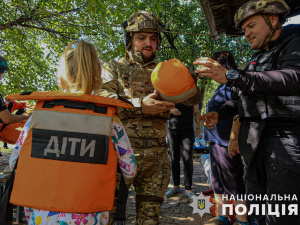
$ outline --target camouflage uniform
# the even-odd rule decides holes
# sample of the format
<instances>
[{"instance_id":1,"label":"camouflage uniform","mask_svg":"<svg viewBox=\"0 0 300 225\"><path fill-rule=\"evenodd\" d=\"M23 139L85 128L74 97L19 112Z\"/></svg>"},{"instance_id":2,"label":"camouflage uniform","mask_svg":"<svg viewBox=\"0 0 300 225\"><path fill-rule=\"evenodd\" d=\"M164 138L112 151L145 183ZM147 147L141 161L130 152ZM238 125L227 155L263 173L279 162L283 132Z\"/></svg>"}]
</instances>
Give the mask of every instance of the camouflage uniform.
<instances>
[{"instance_id":1,"label":"camouflage uniform","mask_svg":"<svg viewBox=\"0 0 300 225\"><path fill-rule=\"evenodd\" d=\"M165 142L166 132L166 121L169 116L169 112L161 113L154 115L146 115L142 113L141 104L142 98L150 94L154 91L151 81L151 73L157 63L154 60L146 63L145 64L139 51L134 53L129 51L126 56L118 61L111 61L103 65L102 78L103 78L102 95L112 97L122 97L127 99L133 103L136 108L129 110L120 109L118 116L122 121L128 135L136 157L138 171L135 179L126 181L129 187L133 182L136 193L137 224L158 224L160 209L167 186L168 187L170 176L170 163L167 152L167 147Z\"/></svg>"},{"instance_id":2,"label":"camouflage uniform","mask_svg":"<svg viewBox=\"0 0 300 225\"><path fill-rule=\"evenodd\" d=\"M133 52L128 50L125 57L115 62L114 60L104 64L102 74L103 81L101 95L109 97L118 98L122 97L130 101L135 107L130 110L119 109L118 117L121 119L126 130L135 154L137 165L137 175L135 179L130 180L126 180L127 186L134 185L136 193L137 224L158 224L161 204L170 179L170 162L167 152L166 140L167 126L166 122L169 117L169 111L152 115L146 115L142 113L141 103L143 98L154 92L154 88L151 82L151 73L157 64L156 59L145 63L140 52ZM126 21L121 25L125 28L124 41L127 50L131 48L132 32L147 32L156 33L158 37L158 46L161 41L161 37L160 33L163 29L163 25L154 14L144 11L140 11L135 13ZM201 92L197 89L197 94L184 103L194 105L200 102L201 98Z\"/></svg>"}]
</instances>

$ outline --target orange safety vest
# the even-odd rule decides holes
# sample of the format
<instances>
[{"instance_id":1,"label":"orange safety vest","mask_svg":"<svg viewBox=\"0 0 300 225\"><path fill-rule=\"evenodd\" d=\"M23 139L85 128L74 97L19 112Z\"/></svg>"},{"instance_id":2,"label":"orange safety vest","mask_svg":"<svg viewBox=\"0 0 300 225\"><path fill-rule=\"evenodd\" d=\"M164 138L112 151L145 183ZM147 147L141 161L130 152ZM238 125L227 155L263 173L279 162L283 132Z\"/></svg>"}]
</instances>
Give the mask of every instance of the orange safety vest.
<instances>
[{"instance_id":1,"label":"orange safety vest","mask_svg":"<svg viewBox=\"0 0 300 225\"><path fill-rule=\"evenodd\" d=\"M113 209L116 184L117 162L117 154L113 147L111 136L113 118L117 111L117 107L132 108L134 107L120 100L84 94L80 94L56 92L34 92L28 95L15 94L8 97L15 100L38 100L33 112L28 135L24 142L20 153L16 175L10 201L13 204L38 209L58 212L81 213L88 213L111 210Z\"/></svg>"}]
</instances>

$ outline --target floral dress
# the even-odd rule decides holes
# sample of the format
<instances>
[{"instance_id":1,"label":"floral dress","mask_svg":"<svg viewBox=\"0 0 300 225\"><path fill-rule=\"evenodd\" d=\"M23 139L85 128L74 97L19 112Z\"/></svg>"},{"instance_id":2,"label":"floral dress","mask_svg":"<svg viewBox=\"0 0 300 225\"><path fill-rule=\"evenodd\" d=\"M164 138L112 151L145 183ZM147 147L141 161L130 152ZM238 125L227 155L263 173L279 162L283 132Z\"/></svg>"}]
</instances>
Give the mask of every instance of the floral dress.
<instances>
[{"instance_id":1,"label":"floral dress","mask_svg":"<svg viewBox=\"0 0 300 225\"><path fill-rule=\"evenodd\" d=\"M41 210L30 208L25 207L25 216L28 222L28 225L104 225L108 223L109 219L109 211L96 212L92 213L70 213L56 212ZM113 121L112 128L112 141L117 152L118 163L125 178L134 178L136 171L136 164L134 155L126 132L120 120L115 116ZM31 118L29 118L22 130L15 146L12 153L10 160L10 166L13 168L18 157L20 152L21 147L29 131Z\"/></svg>"}]
</instances>

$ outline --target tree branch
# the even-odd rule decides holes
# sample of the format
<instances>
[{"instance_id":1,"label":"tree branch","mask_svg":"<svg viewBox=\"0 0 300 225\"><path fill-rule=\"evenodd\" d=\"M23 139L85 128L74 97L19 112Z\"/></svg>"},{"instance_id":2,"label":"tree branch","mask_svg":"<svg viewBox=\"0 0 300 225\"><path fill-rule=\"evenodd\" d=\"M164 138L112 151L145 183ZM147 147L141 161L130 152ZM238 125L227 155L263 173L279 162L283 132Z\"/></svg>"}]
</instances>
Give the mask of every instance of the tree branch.
<instances>
[{"instance_id":1,"label":"tree branch","mask_svg":"<svg viewBox=\"0 0 300 225\"><path fill-rule=\"evenodd\" d=\"M174 40L176 39L177 35L176 34L175 38L172 38L170 33L164 33L164 34L168 41L172 49L177 50L176 45L175 47Z\"/></svg>"},{"instance_id":2,"label":"tree branch","mask_svg":"<svg viewBox=\"0 0 300 225\"><path fill-rule=\"evenodd\" d=\"M4 24L0 24L0 30L3 30L8 29L12 27L20 24L30 20L31 19L28 19L25 15L21 15L23 16L19 16L21 17L17 19L17 20L9 22Z\"/></svg>"},{"instance_id":3,"label":"tree branch","mask_svg":"<svg viewBox=\"0 0 300 225\"><path fill-rule=\"evenodd\" d=\"M81 6L80 7L65 11L60 12L58 13L54 13L46 11L40 10L38 5L37 8L33 9L30 11L30 15L26 15L26 14L21 16L17 19L15 21L11 21L7 23L3 24L0 24L0 30L3 30L8 29L14 26L19 25L24 26L24 23L29 22L34 20L36 18L33 16L40 16L35 14L37 11L47 12L45 13L51 13L51 15L41 17L41 19L49 18L66 14L67 13L75 12L82 9L82 8L86 7L88 3L86 3ZM29 8L30 10L30 7L23 6L21 5L17 5L24 8ZM40 15L42 15L41 13Z\"/></svg>"},{"instance_id":4,"label":"tree branch","mask_svg":"<svg viewBox=\"0 0 300 225\"><path fill-rule=\"evenodd\" d=\"M88 2L87 2L81 6L77 8L75 8L71 10L63 11L57 14L61 15L72 12L75 12L80 10L84 8L88 5Z\"/></svg>"},{"instance_id":5,"label":"tree branch","mask_svg":"<svg viewBox=\"0 0 300 225\"><path fill-rule=\"evenodd\" d=\"M66 33L64 32L59 32L55 30L48 28L44 27L40 27L32 25L24 24L19 24L20 26L30 28L41 30L53 33L60 34Z\"/></svg>"}]
</instances>

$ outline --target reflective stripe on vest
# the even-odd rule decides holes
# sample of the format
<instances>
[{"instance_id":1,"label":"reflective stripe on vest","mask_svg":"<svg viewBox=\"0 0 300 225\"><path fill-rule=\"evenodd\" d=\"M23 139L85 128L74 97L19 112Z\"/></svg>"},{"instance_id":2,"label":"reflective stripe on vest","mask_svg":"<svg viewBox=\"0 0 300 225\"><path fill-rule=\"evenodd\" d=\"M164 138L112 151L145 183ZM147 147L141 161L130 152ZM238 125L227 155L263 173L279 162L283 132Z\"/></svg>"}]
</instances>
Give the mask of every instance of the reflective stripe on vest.
<instances>
[{"instance_id":1,"label":"reflective stripe on vest","mask_svg":"<svg viewBox=\"0 0 300 225\"><path fill-rule=\"evenodd\" d=\"M20 153L17 172L13 189L11 196L11 203L18 205L39 209L58 212L81 213L88 213L111 210L113 207L116 181L117 159L117 154L113 146L111 138L112 120L117 110L116 106L105 105L110 99L105 98L104 104L99 104L99 100L91 109L83 109L82 105L75 103L80 109L68 108L73 104L67 103L67 106L54 104L50 101L53 107L49 107L49 101L38 101L32 116L30 128L27 138L25 140ZM100 112L94 112L94 109L100 107ZM89 103L86 99L82 104ZM68 101L72 102L69 97Z\"/></svg>"}]
</instances>

